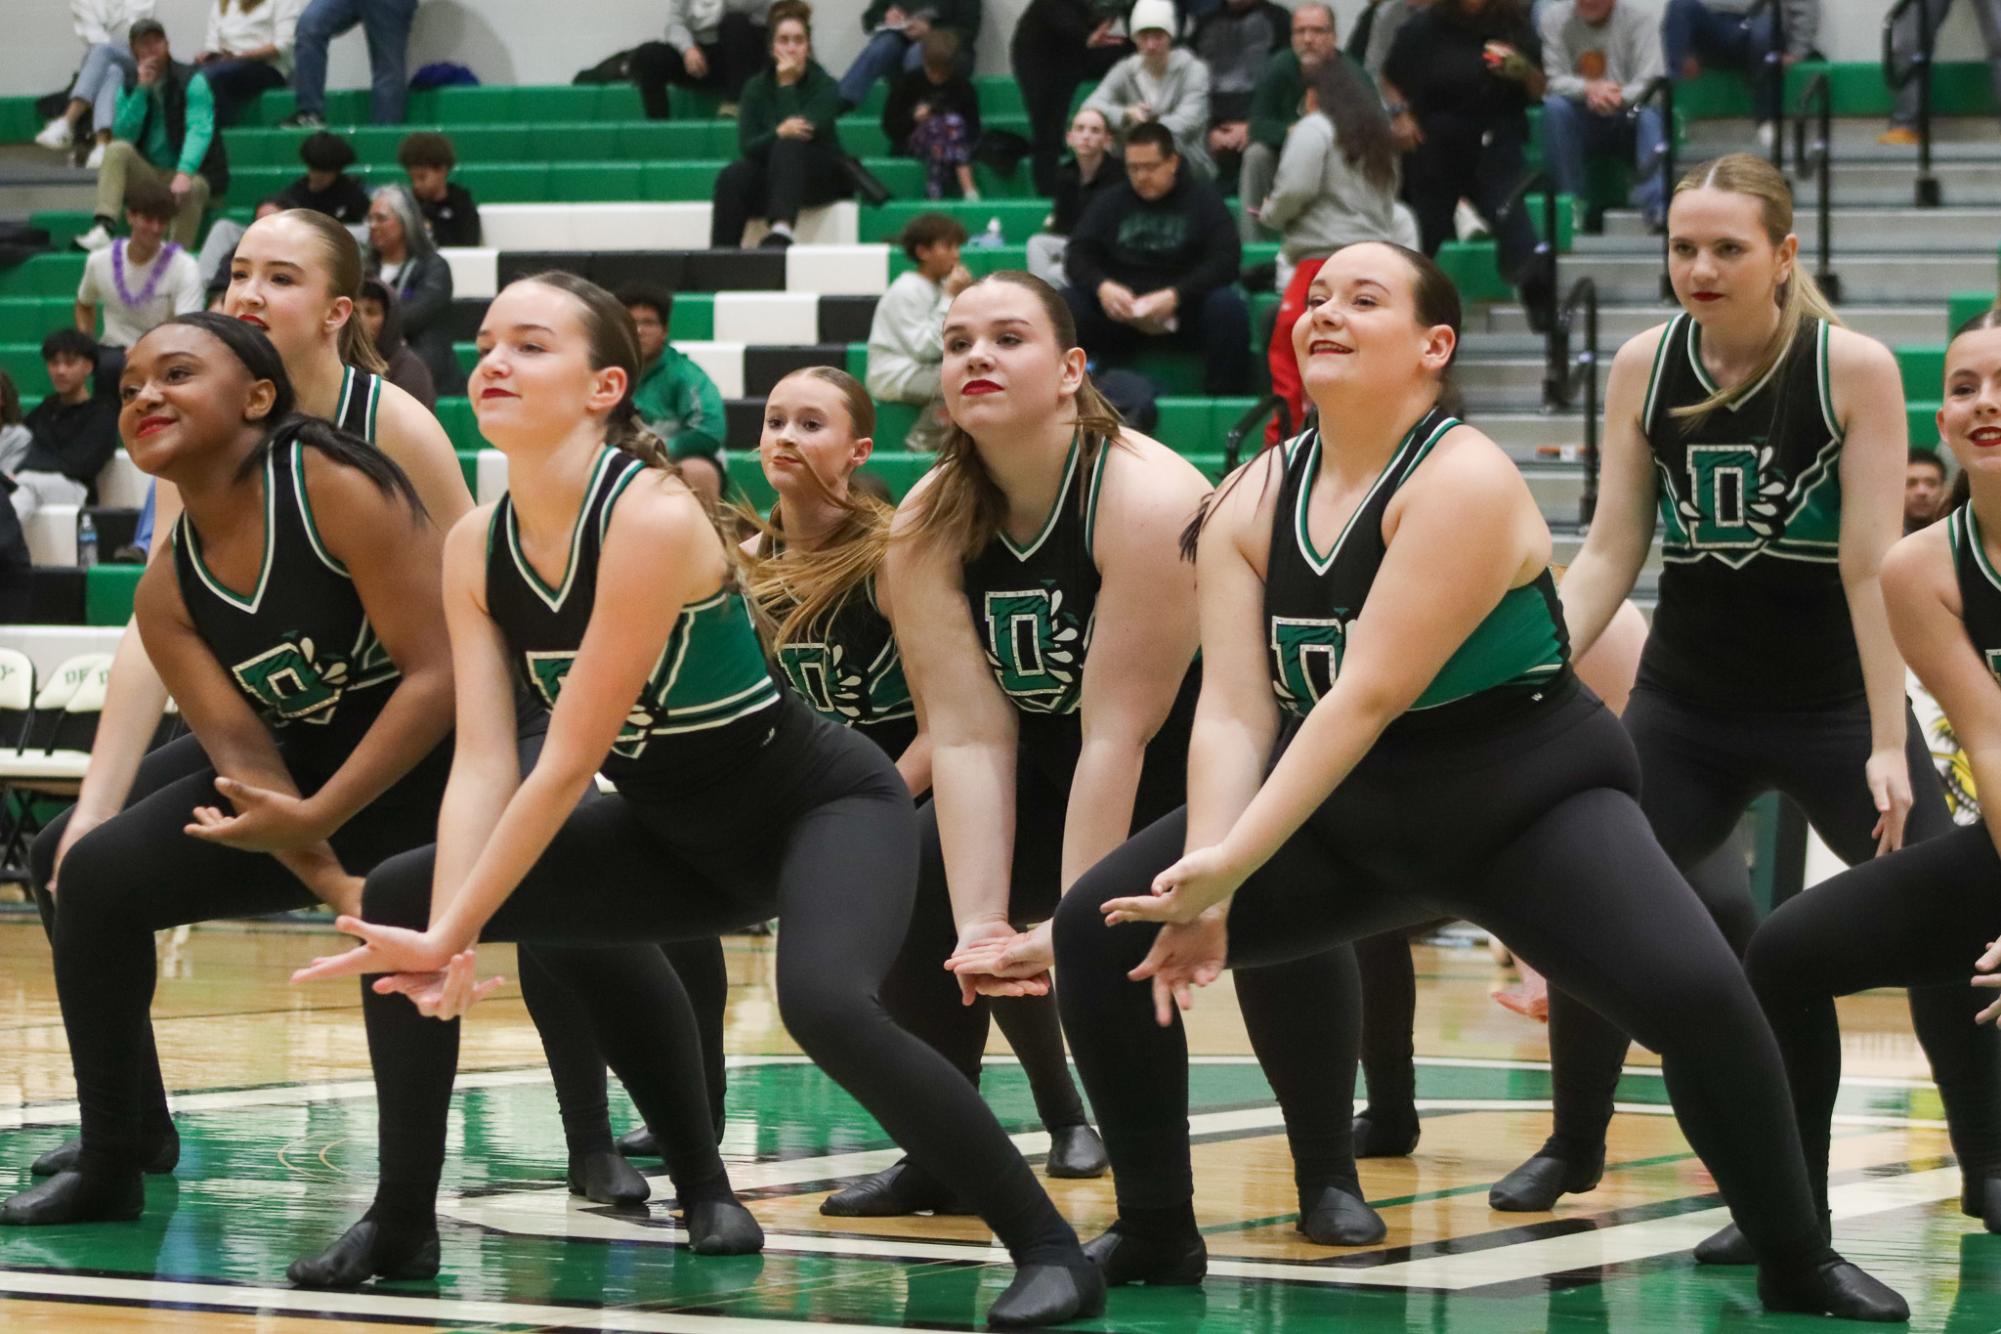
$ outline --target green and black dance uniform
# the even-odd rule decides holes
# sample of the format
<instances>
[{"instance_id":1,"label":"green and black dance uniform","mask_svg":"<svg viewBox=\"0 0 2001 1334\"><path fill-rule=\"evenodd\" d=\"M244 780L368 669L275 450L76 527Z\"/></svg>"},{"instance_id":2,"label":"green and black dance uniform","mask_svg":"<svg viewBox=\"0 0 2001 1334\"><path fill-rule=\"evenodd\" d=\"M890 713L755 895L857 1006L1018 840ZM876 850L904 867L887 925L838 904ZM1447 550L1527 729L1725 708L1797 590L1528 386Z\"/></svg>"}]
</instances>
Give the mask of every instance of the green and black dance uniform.
<instances>
[{"instance_id":1,"label":"green and black dance uniform","mask_svg":"<svg viewBox=\"0 0 2001 1334\"><path fill-rule=\"evenodd\" d=\"M1875 857L1877 812L1863 776L1872 733L1859 655L1839 566L1841 434L1829 384L1827 323L1804 320L1776 369L1699 419L1673 413L1706 400L1717 388L1700 362L1701 326L1685 313L1668 324L1657 350L1641 422L1657 470L1664 565L1654 621L1624 720L1640 759L1642 807L1663 849L1685 871L1725 842L1756 795L1775 789L1797 804L1831 850L1851 867ZM1497 1206L1546 1209L1560 1191L1586 1189L1597 1180L1628 1035L1554 987L1550 1019L1555 1102L1553 1135L1537 1155L1494 1188ZM1933 1067L1969 1189L2001 1168L2001 1035L1968 1022L1980 1003L1964 980L1911 989L1912 1019ZM1905 824L1905 844L1919 844L1953 829L1921 732L1907 712L1906 758L1914 801ZM1734 951L1744 952L1757 919L1742 882L1701 877L1695 887Z\"/></svg>"}]
</instances>

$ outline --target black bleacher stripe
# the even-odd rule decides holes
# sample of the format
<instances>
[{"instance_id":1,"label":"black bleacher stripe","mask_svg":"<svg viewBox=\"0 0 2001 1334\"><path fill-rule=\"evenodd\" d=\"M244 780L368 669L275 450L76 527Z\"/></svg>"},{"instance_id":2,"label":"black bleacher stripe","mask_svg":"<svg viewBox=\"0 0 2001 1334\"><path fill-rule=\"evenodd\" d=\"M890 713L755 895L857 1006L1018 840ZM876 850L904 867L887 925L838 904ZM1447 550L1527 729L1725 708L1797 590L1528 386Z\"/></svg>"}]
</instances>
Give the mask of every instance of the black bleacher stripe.
<instances>
[{"instance_id":1,"label":"black bleacher stripe","mask_svg":"<svg viewBox=\"0 0 2001 1334\"><path fill-rule=\"evenodd\" d=\"M822 344L842 344L867 341L875 310L879 297L875 295L821 295L818 302L818 338Z\"/></svg>"},{"instance_id":2,"label":"black bleacher stripe","mask_svg":"<svg viewBox=\"0 0 2001 1334\"><path fill-rule=\"evenodd\" d=\"M750 346L745 349L743 361L743 382L745 395L756 397L767 395L780 379L803 367L823 365L845 370L847 350L846 344L822 344L802 346Z\"/></svg>"},{"instance_id":3,"label":"black bleacher stripe","mask_svg":"<svg viewBox=\"0 0 2001 1334\"><path fill-rule=\"evenodd\" d=\"M761 436L763 415L764 399L762 395L755 397L725 400L726 446L733 451L756 451Z\"/></svg>"},{"instance_id":4,"label":"black bleacher stripe","mask_svg":"<svg viewBox=\"0 0 2001 1334\"><path fill-rule=\"evenodd\" d=\"M30 609L25 623L33 625L82 625L86 619L86 573L81 567L37 566L32 572Z\"/></svg>"},{"instance_id":5,"label":"black bleacher stripe","mask_svg":"<svg viewBox=\"0 0 2001 1334\"><path fill-rule=\"evenodd\" d=\"M452 302L447 319L453 342L471 342L476 340L478 330L491 299L484 297L473 298L460 297Z\"/></svg>"}]
</instances>

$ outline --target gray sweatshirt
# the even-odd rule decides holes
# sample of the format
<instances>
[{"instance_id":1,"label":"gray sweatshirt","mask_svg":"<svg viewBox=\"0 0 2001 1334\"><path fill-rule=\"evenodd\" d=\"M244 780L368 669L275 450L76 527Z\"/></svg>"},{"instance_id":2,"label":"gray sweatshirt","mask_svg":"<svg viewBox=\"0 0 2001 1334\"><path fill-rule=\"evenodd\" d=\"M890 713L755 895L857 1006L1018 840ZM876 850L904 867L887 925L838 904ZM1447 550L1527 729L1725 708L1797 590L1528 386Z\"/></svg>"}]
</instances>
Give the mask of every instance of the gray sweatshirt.
<instances>
[{"instance_id":1,"label":"gray sweatshirt","mask_svg":"<svg viewBox=\"0 0 2001 1334\"><path fill-rule=\"evenodd\" d=\"M718 40L720 22L726 13L743 13L756 24L764 25L773 0L667 0L666 42L684 53L691 45L710 45Z\"/></svg>"},{"instance_id":2,"label":"gray sweatshirt","mask_svg":"<svg viewBox=\"0 0 2001 1334\"><path fill-rule=\"evenodd\" d=\"M1332 121L1322 113L1304 117L1288 131L1271 190L1260 214L1263 225L1282 231L1282 254L1291 262L1328 255L1337 247L1354 241L1394 239L1396 230L1393 212L1397 185L1378 189L1341 152Z\"/></svg>"},{"instance_id":3,"label":"gray sweatshirt","mask_svg":"<svg viewBox=\"0 0 2001 1334\"><path fill-rule=\"evenodd\" d=\"M1191 52L1178 46L1170 51L1164 72L1157 78L1145 68L1144 57L1136 52L1115 64L1084 105L1102 113L1115 132L1121 135L1128 127L1123 116L1127 106L1144 102L1152 108L1155 118L1173 134L1180 156L1203 175L1213 175L1213 164L1206 147L1206 133L1210 117L1210 78L1206 65Z\"/></svg>"},{"instance_id":4,"label":"gray sweatshirt","mask_svg":"<svg viewBox=\"0 0 2001 1334\"><path fill-rule=\"evenodd\" d=\"M1648 84L1665 72L1661 35L1662 11L1647 0L1617 0L1603 24L1591 25L1577 17L1574 0L1556 0L1543 8L1539 26L1549 95L1581 99L1589 82L1602 77L1618 83L1625 102L1636 103ZM1587 76L1582 67L1600 63L1586 57L1602 55L1602 66Z\"/></svg>"},{"instance_id":5,"label":"gray sweatshirt","mask_svg":"<svg viewBox=\"0 0 2001 1334\"><path fill-rule=\"evenodd\" d=\"M867 344L866 386L872 396L889 401L923 404L939 391L942 355L941 322L949 304L942 287L912 269L894 280L877 304Z\"/></svg>"}]
</instances>

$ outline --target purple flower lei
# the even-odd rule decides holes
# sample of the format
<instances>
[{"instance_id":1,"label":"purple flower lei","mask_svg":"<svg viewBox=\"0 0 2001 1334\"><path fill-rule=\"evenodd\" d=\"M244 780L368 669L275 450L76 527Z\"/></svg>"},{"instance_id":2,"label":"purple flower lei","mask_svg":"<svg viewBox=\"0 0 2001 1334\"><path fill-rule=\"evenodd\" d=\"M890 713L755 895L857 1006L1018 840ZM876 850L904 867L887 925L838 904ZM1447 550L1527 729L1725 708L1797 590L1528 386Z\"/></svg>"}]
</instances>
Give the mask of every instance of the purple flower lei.
<instances>
[{"instance_id":1,"label":"purple flower lei","mask_svg":"<svg viewBox=\"0 0 2001 1334\"><path fill-rule=\"evenodd\" d=\"M114 242L111 251L111 262L115 289L121 301L129 307L137 307L152 299L171 261L180 249L177 242L167 242L156 257L155 263L142 290L136 296L127 288L125 270L125 252L128 240L121 238Z\"/></svg>"}]
</instances>

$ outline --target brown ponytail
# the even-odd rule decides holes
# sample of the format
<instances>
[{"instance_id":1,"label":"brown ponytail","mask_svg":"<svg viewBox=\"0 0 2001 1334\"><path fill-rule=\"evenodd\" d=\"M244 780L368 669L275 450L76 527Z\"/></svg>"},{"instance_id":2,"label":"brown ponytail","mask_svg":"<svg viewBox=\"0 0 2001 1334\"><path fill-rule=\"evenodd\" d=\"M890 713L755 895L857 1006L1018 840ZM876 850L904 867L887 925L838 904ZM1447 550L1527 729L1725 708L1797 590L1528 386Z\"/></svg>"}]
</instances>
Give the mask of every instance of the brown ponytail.
<instances>
[{"instance_id":1,"label":"brown ponytail","mask_svg":"<svg viewBox=\"0 0 2001 1334\"><path fill-rule=\"evenodd\" d=\"M972 437L954 422L939 450L933 480L915 502L910 537L922 540L943 540L953 543L964 560L973 558L991 542L1004 523L1007 507L1005 495L983 465ZM1100 449L1119 443L1125 423L1116 409L1085 373L1075 394L1076 425L1081 437L1080 468L1088 474ZM982 278L965 290L992 283L1019 286L1036 298L1053 328L1056 346L1065 351L1078 346L1074 319L1060 294L1046 282L1024 271L1000 270Z\"/></svg>"},{"instance_id":2,"label":"brown ponytail","mask_svg":"<svg viewBox=\"0 0 2001 1334\"><path fill-rule=\"evenodd\" d=\"M1704 188L1749 195L1760 202L1762 223L1768 240L1775 247L1782 244L1793 228L1793 198L1785 178L1764 157L1736 152L1695 167L1678 181L1672 195ZM1800 326L1810 320L1823 320L1836 326L1843 323L1795 254L1789 277L1780 284L1776 297L1780 312L1779 325L1742 384L1756 384L1777 368L1789 354ZM1741 385L1718 389L1698 403L1672 408L1669 415L1690 422L1690 428L1735 396Z\"/></svg>"}]
</instances>

